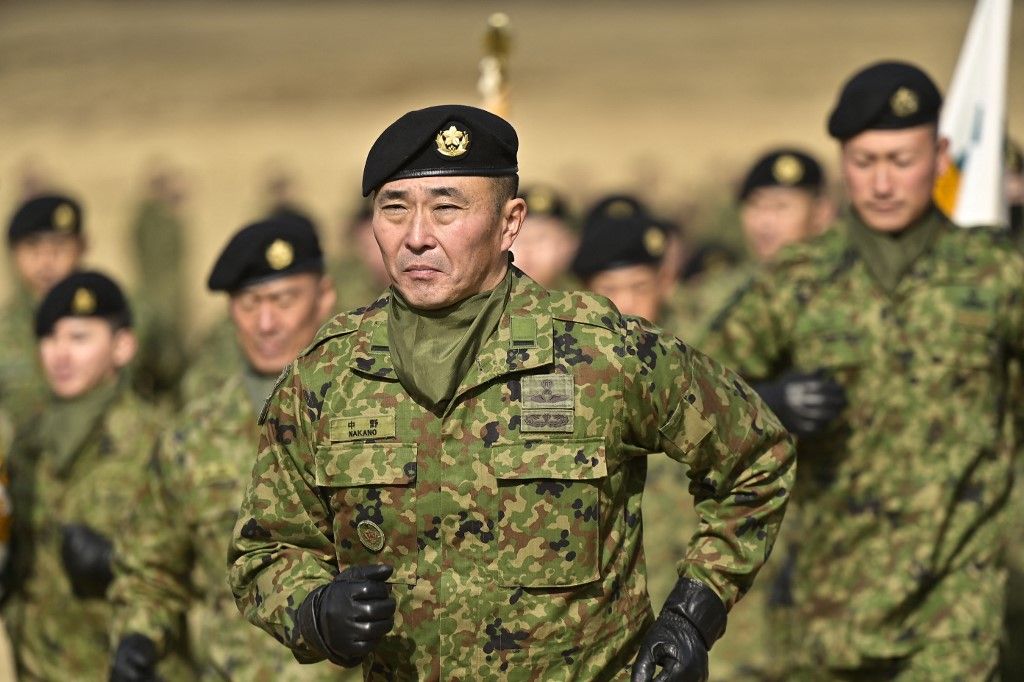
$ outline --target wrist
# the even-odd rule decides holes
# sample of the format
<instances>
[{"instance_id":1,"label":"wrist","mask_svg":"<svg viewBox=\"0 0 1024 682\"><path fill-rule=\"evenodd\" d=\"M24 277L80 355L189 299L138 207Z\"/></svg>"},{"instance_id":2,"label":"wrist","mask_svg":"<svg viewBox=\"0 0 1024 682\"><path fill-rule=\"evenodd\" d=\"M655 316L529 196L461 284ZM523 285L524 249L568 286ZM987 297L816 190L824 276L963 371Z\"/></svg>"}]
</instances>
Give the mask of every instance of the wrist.
<instances>
[{"instance_id":1,"label":"wrist","mask_svg":"<svg viewBox=\"0 0 1024 682\"><path fill-rule=\"evenodd\" d=\"M727 621L727 610L724 603L712 589L703 583L691 578L684 577L679 579L665 603L662 612L663 616L685 619L697 632L708 650L724 633Z\"/></svg>"}]
</instances>

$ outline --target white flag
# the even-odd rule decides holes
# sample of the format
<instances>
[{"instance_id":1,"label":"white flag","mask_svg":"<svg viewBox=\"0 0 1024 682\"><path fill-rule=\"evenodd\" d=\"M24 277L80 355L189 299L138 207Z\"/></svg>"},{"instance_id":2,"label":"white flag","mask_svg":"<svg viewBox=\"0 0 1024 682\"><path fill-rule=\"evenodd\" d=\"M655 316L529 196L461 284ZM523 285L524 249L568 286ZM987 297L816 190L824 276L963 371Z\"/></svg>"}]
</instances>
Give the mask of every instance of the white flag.
<instances>
[{"instance_id":1,"label":"white flag","mask_svg":"<svg viewBox=\"0 0 1024 682\"><path fill-rule=\"evenodd\" d=\"M984 225L1006 225L1007 215L1003 177L1006 107L1007 75L1011 5L1010 0L978 0L968 30L944 103L939 124L939 134L949 140L949 153L953 163L949 172L939 179L936 189L936 201L955 223L966 227Z\"/></svg>"}]
</instances>

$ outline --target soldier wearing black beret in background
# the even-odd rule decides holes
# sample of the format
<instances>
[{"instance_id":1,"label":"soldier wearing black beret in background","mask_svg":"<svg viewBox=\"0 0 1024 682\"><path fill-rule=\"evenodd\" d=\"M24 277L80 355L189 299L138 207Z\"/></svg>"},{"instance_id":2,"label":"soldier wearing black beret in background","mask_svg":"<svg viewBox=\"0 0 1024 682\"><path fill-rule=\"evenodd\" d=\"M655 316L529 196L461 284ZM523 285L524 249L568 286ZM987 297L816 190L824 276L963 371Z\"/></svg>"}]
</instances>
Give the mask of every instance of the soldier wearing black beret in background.
<instances>
[{"instance_id":1,"label":"soldier wearing black beret in background","mask_svg":"<svg viewBox=\"0 0 1024 682\"><path fill-rule=\"evenodd\" d=\"M111 597L116 609L112 634L118 646L113 657L111 682L144 682L152 679L153 669L176 640L185 638L197 669L196 680L286 680L290 682L355 679L329 663L303 667L284 649L239 617L226 582L225 548L252 464L258 437L256 418L281 371L312 341L315 332L334 310L335 294L330 278L324 275L321 250L313 224L303 216L281 213L243 228L228 242L213 267L208 283L211 291L226 292L237 353L244 363L183 407L182 412L155 449L145 476L145 487L130 530L121 537ZM177 627L185 617L187 633Z\"/></svg>"},{"instance_id":2,"label":"soldier wearing black beret in background","mask_svg":"<svg viewBox=\"0 0 1024 682\"><path fill-rule=\"evenodd\" d=\"M579 243L579 237L574 228L568 202L554 187L538 184L521 190L518 196L527 202L528 212L523 227L512 249L516 265L538 283L548 289L560 289L564 290L576 288L576 284L569 275L568 270Z\"/></svg>"},{"instance_id":3,"label":"soldier wearing black beret in background","mask_svg":"<svg viewBox=\"0 0 1024 682\"><path fill-rule=\"evenodd\" d=\"M1024 259L1000 232L984 229L963 230L949 222L932 204L934 183L946 166L946 142L936 135L941 97L932 80L915 65L885 61L863 69L844 84L827 127L840 146L842 175L851 205L832 229L811 241L784 249L718 317L700 347L741 373L798 437L800 469L786 533L800 542L794 551L780 554L790 579L781 583L778 598L791 604L791 645L776 648L775 657L784 663L783 680L995 680L1004 608L1005 571L1001 561L1021 416L1024 404L1014 399L1024 353ZM819 388L831 383L841 389L848 407ZM816 374L817 388L801 378Z\"/></svg>"},{"instance_id":4,"label":"soldier wearing black beret in background","mask_svg":"<svg viewBox=\"0 0 1024 682\"><path fill-rule=\"evenodd\" d=\"M106 596L112 576L113 540L126 530L138 489L162 419L133 393L124 371L137 349L132 313L119 285L99 272L79 272L71 275L51 288L36 311L34 329L50 399L40 418L18 430L11 456L11 486L14 514L12 566L3 614L11 635L21 680L106 679L111 608ZM179 658L170 658L168 671L181 665Z\"/></svg>"},{"instance_id":5,"label":"soldier wearing black beret in background","mask_svg":"<svg viewBox=\"0 0 1024 682\"><path fill-rule=\"evenodd\" d=\"M10 413L16 424L23 422L43 405L47 391L36 358L36 344L32 331L35 308L53 285L79 268L86 248L83 215L80 203L65 195L45 195L27 201L14 212L8 224L7 239L16 280L13 294L0 312L0 405Z\"/></svg>"},{"instance_id":6,"label":"soldier wearing black beret in background","mask_svg":"<svg viewBox=\"0 0 1024 682\"><path fill-rule=\"evenodd\" d=\"M328 270L335 282L338 298L338 309L343 310L353 309L372 302L380 292L389 285L390 280L381 257L379 247L372 233L372 202L359 196L356 200L356 207L342 222L342 239L345 245L344 253L340 258L328 263Z\"/></svg>"}]
</instances>

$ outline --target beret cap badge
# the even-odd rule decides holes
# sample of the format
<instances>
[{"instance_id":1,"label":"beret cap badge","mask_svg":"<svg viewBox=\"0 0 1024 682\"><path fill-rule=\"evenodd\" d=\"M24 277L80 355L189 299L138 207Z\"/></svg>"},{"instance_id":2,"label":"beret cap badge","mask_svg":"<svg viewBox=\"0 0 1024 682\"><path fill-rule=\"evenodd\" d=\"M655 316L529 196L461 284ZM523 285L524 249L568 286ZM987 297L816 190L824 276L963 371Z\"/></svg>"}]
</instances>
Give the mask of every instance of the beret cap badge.
<instances>
[{"instance_id":1,"label":"beret cap badge","mask_svg":"<svg viewBox=\"0 0 1024 682\"><path fill-rule=\"evenodd\" d=\"M95 296L88 288L80 287L75 292L72 302L72 312L77 315L89 316L97 309L97 301Z\"/></svg>"},{"instance_id":2,"label":"beret cap badge","mask_svg":"<svg viewBox=\"0 0 1024 682\"><path fill-rule=\"evenodd\" d=\"M777 158L772 167L772 175L780 184L790 186L797 184L803 179L804 173L804 168L800 160L791 154L783 154Z\"/></svg>"},{"instance_id":3,"label":"beret cap badge","mask_svg":"<svg viewBox=\"0 0 1024 682\"><path fill-rule=\"evenodd\" d=\"M435 139L437 150L441 155L451 158L455 158L463 156L468 150L470 142L470 135L468 131L459 129L455 124L451 124L447 129L443 129L439 131Z\"/></svg>"},{"instance_id":4,"label":"beret cap badge","mask_svg":"<svg viewBox=\"0 0 1024 682\"><path fill-rule=\"evenodd\" d=\"M271 268L275 270L282 270L290 266L294 260L294 250L291 244L282 239L275 239L267 248L265 254L266 261Z\"/></svg>"},{"instance_id":5,"label":"beret cap badge","mask_svg":"<svg viewBox=\"0 0 1024 682\"><path fill-rule=\"evenodd\" d=\"M910 116L916 113L919 109L919 102L918 95L911 89L907 87L899 87L893 94L889 102L892 113L901 118Z\"/></svg>"},{"instance_id":6,"label":"beret cap badge","mask_svg":"<svg viewBox=\"0 0 1024 682\"><path fill-rule=\"evenodd\" d=\"M52 217L53 227L60 232L68 232L73 229L75 221L75 212L72 206L67 203L62 203L55 208Z\"/></svg>"},{"instance_id":7,"label":"beret cap badge","mask_svg":"<svg viewBox=\"0 0 1024 682\"><path fill-rule=\"evenodd\" d=\"M663 231L655 227L650 227L644 232L643 239L644 247L649 254L656 257L660 257L664 255L666 247L666 239Z\"/></svg>"}]
</instances>

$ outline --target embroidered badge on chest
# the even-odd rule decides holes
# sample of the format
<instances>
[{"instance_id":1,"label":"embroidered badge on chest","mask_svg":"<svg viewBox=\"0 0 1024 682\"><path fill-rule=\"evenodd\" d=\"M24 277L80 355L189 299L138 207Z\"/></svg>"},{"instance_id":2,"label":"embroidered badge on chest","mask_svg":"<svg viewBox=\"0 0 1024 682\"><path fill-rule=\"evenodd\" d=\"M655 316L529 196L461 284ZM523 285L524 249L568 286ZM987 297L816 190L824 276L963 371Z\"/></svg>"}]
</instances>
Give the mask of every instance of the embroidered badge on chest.
<instances>
[{"instance_id":1,"label":"embroidered badge on chest","mask_svg":"<svg viewBox=\"0 0 1024 682\"><path fill-rule=\"evenodd\" d=\"M332 442L337 442L394 438L396 434L396 422L394 413L355 416L355 415L332 418L330 424L330 436Z\"/></svg>"},{"instance_id":2,"label":"embroidered badge on chest","mask_svg":"<svg viewBox=\"0 0 1024 682\"><path fill-rule=\"evenodd\" d=\"M522 407L520 431L526 433L572 433L574 429L574 385L573 376L568 374L547 374L522 377L521 390Z\"/></svg>"}]
</instances>

